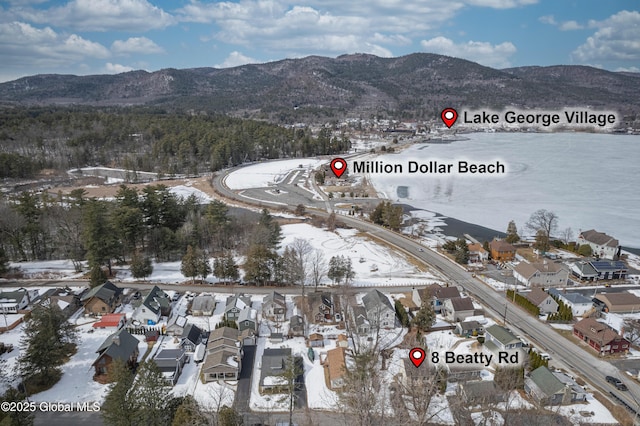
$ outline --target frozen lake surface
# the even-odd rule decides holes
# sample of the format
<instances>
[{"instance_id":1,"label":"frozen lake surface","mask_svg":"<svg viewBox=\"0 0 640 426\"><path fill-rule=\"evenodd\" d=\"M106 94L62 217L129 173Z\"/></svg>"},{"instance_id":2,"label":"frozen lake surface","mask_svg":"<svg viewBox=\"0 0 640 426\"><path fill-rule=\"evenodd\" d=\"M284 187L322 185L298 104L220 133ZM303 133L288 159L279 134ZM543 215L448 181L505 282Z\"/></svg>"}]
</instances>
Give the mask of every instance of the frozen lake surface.
<instances>
[{"instance_id":1,"label":"frozen lake surface","mask_svg":"<svg viewBox=\"0 0 640 426\"><path fill-rule=\"evenodd\" d=\"M506 165L506 174L494 176L469 175L391 174L370 174L371 181L379 192L395 202L401 202L504 232L509 221L513 219L521 232L532 212L541 209L553 210L559 217L559 230L571 227L576 237L580 230L595 229L613 236L626 246L640 248L640 174L637 166L640 161L640 136L569 133L536 134L532 133L478 133L466 135L469 139L448 144L417 144L400 153L383 155L377 158L387 164L399 163L406 167L409 161L427 162L431 160L450 163L462 160L473 162L493 162L499 160Z\"/></svg>"}]
</instances>

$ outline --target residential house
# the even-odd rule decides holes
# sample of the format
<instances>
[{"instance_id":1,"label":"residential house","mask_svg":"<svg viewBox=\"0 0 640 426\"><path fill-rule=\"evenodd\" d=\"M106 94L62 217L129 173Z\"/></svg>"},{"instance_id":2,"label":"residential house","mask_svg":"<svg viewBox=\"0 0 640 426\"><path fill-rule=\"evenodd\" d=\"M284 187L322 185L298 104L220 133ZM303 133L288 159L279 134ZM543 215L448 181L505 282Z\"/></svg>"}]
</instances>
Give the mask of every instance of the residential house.
<instances>
[{"instance_id":1,"label":"residential house","mask_svg":"<svg viewBox=\"0 0 640 426\"><path fill-rule=\"evenodd\" d=\"M635 295L628 292L622 292L618 293L603 293L597 294L593 300L593 302L606 312L615 313L636 313L640 312L640 298Z\"/></svg>"},{"instance_id":2,"label":"residential house","mask_svg":"<svg viewBox=\"0 0 640 426\"><path fill-rule=\"evenodd\" d=\"M210 294L203 293L197 296L192 300L191 305L191 314L195 316L212 316L215 309L216 304L214 296Z\"/></svg>"},{"instance_id":3,"label":"residential house","mask_svg":"<svg viewBox=\"0 0 640 426\"><path fill-rule=\"evenodd\" d=\"M457 322L474 315L475 311L472 299L467 297L455 297L450 299L446 299L442 307L442 314L446 320L453 322Z\"/></svg>"},{"instance_id":4,"label":"residential house","mask_svg":"<svg viewBox=\"0 0 640 426\"><path fill-rule=\"evenodd\" d=\"M462 337L470 337L479 335L484 333L484 328L482 324L474 320L469 321L465 321L459 322L456 326L455 332Z\"/></svg>"},{"instance_id":5,"label":"residential house","mask_svg":"<svg viewBox=\"0 0 640 426\"><path fill-rule=\"evenodd\" d=\"M566 286L569 272L557 263L545 261L541 263L529 263L522 260L514 269L513 274L516 280L529 287L551 287Z\"/></svg>"},{"instance_id":6,"label":"residential house","mask_svg":"<svg viewBox=\"0 0 640 426\"><path fill-rule=\"evenodd\" d=\"M187 357L184 349L162 349L156 356L154 359L155 363L165 379L173 385L175 385L182 371L183 367L187 360Z\"/></svg>"},{"instance_id":7,"label":"residential house","mask_svg":"<svg viewBox=\"0 0 640 426\"><path fill-rule=\"evenodd\" d=\"M330 390L336 390L345 386L346 365L346 350L342 347L338 347L328 351L325 364L326 372L327 370L326 376L328 380Z\"/></svg>"},{"instance_id":8,"label":"residential house","mask_svg":"<svg viewBox=\"0 0 640 426\"><path fill-rule=\"evenodd\" d=\"M587 261L575 262L571 267L571 274L578 278L585 281L589 281L621 279L626 279L628 272L628 268L622 261L610 261L606 260L604 261Z\"/></svg>"},{"instance_id":9,"label":"residential house","mask_svg":"<svg viewBox=\"0 0 640 426\"><path fill-rule=\"evenodd\" d=\"M104 284L91 288L81 299L86 314L103 315L112 313L121 302L123 290L107 280Z\"/></svg>"},{"instance_id":10,"label":"residential house","mask_svg":"<svg viewBox=\"0 0 640 426\"><path fill-rule=\"evenodd\" d=\"M139 340L123 329L120 330L110 335L101 345L97 350L98 356L92 365L95 369L95 373L93 379L101 383L105 383L109 381L109 373L111 364L118 359L130 366L134 366L137 362L139 352L138 348Z\"/></svg>"},{"instance_id":11,"label":"residential house","mask_svg":"<svg viewBox=\"0 0 640 426\"><path fill-rule=\"evenodd\" d=\"M119 313L117 314L108 314L101 316L99 320L91 325L94 328L114 328L117 330L125 326L126 320L126 315L123 313Z\"/></svg>"},{"instance_id":12,"label":"residential house","mask_svg":"<svg viewBox=\"0 0 640 426\"><path fill-rule=\"evenodd\" d=\"M362 306L350 306L352 325L354 327L356 334L363 335L369 334L371 330L371 324L367 318L366 309Z\"/></svg>"},{"instance_id":13,"label":"residential house","mask_svg":"<svg viewBox=\"0 0 640 426\"><path fill-rule=\"evenodd\" d=\"M499 352L506 352L510 355L519 352L521 357L527 355L522 352L523 342L510 332L510 331L503 327L498 325L493 325L485 329L485 341L483 347L483 349L494 355L495 361L499 355Z\"/></svg>"},{"instance_id":14,"label":"residential house","mask_svg":"<svg viewBox=\"0 0 640 426\"><path fill-rule=\"evenodd\" d=\"M405 388L410 388L414 386L420 386L426 383L433 378L433 376L436 372L434 365L429 362L423 362L418 368L413 364L409 358L402 358L402 362L400 365L400 380Z\"/></svg>"},{"instance_id":15,"label":"residential house","mask_svg":"<svg viewBox=\"0 0 640 426\"><path fill-rule=\"evenodd\" d=\"M324 347L324 337L322 334L318 333L312 333L311 335L310 333L308 340L310 348L311 347Z\"/></svg>"},{"instance_id":16,"label":"residential house","mask_svg":"<svg viewBox=\"0 0 640 426\"><path fill-rule=\"evenodd\" d=\"M299 315L292 315L289 321L289 337L299 337L304 336L305 332L305 328L304 321L303 317Z\"/></svg>"},{"instance_id":17,"label":"residential house","mask_svg":"<svg viewBox=\"0 0 640 426\"><path fill-rule=\"evenodd\" d=\"M556 297L564 303L571 308L574 317L580 317L591 312L593 309L593 303L590 298L586 297L579 293L573 293L564 291L560 291L554 288L550 288L548 291L552 296Z\"/></svg>"},{"instance_id":18,"label":"residential house","mask_svg":"<svg viewBox=\"0 0 640 426\"><path fill-rule=\"evenodd\" d=\"M242 347L249 346L255 346L257 341L257 333L254 331L250 329L246 329L239 333L239 337L238 338L241 343Z\"/></svg>"},{"instance_id":19,"label":"residential house","mask_svg":"<svg viewBox=\"0 0 640 426\"><path fill-rule=\"evenodd\" d=\"M538 287L536 287L531 291L525 294L525 298L540 309L540 313L545 314L555 313L558 311L559 305L553 298L553 297Z\"/></svg>"},{"instance_id":20,"label":"residential house","mask_svg":"<svg viewBox=\"0 0 640 426\"><path fill-rule=\"evenodd\" d=\"M472 244L468 244L468 248L469 250L468 254L470 263L484 263L488 261L489 253L483 248L482 244L478 243L474 243Z\"/></svg>"},{"instance_id":21,"label":"residential house","mask_svg":"<svg viewBox=\"0 0 640 426\"><path fill-rule=\"evenodd\" d=\"M29 290L22 288L14 291L4 291L0 292L0 313L11 314L15 314L24 309L30 304L38 298L39 290Z\"/></svg>"},{"instance_id":22,"label":"residential house","mask_svg":"<svg viewBox=\"0 0 640 426\"><path fill-rule=\"evenodd\" d=\"M348 338L346 334L339 334L337 338L336 345L337 347L348 348Z\"/></svg>"},{"instance_id":23,"label":"residential house","mask_svg":"<svg viewBox=\"0 0 640 426\"><path fill-rule=\"evenodd\" d=\"M362 298L362 302L366 311L367 318L373 327L392 328L395 326L395 320L396 316L394 307L393 306L386 295L375 289L366 293Z\"/></svg>"},{"instance_id":24,"label":"residential house","mask_svg":"<svg viewBox=\"0 0 640 426\"><path fill-rule=\"evenodd\" d=\"M262 310L262 316L272 321L283 322L286 318L286 304L285 297L281 294L274 291L264 297L263 301Z\"/></svg>"},{"instance_id":25,"label":"residential house","mask_svg":"<svg viewBox=\"0 0 640 426\"><path fill-rule=\"evenodd\" d=\"M460 383L459 386L461 396L464 403L470 406L492 404L497 404L506 400L506 392L501 389L493 380L474 380Z\"/></svg>"},{"instance_id":26,"label":"residential house","mask_svg":"<svg viewBox=\"0 0 640 426\"><path fill-rule=\"evenodd\" d=\"M202 341L202 337L203 333L201 329L195 325L189 323L184 327L183 332L181 336L180 346L187 352L195 352L196 348Z\"/></svg>"},{"instance_id":27,"label":"residential house","mask_svg":"<svg viewBox=\"0 0 640 426\"><path fill-rule=\"evenodd\" d=\"M512 245L503 240L495 239L489 243L490 253L493 260L501 262L505 262L514 260L516 253L516 248Z\"/></svg>"},{"instance_id":28,"label":"residential house","mask_svg":"<svg viewBox=\"0 0 640 426\"><path fill-rule=\"evenodd\" d=\"M242 310L246 307L251 307L251 298L242 294L235 294L228 297L226 301L224 314L226 319L230 321L237 321L239 315Z\"/></svg>"},{"instance_id":29,"label":"residential house","mask_svg":"<svg viewBox=\"0 0 640 426\"><path fill-rule=\"evenodd\" d=\"M136 309L132 315L132 319L139 322L140 324L153 325L157 324L162 316L168 317L171 312L171 301L167 294L157 286L154 286L142 301L140 305Z\"/></svg>"},{"instance_id":30,"label":"residential house","mask_svg":"<svg viewBox=\"0 0 640 426\"><path fill-rule=\"evenodd\" d=\"M81 299L82 295L88 290L84 289L75 292L68 288L57 288L48 290L42 295L41 300L45 303L54 303L60 308L64 315L68 318L76 312L82 307Z\"/></svg>"},{"instance_id":31,"label":"residential house","mask_svg":"<svg viewBox=\"0 0 640 426\"><path fill-rule=\"evenodd\" d=\"M630 347L630 343L607 325L597 321L593 318L585 318L576 323L573 328L573 334L587 344L601 355L606 355L616 353L627 353Z\"/></svg>"},{"instance_id":32,"label":"residential house","mask_svg":"<svg viewBox=\"0 0 640 426\"><path fill-rule=\"evenodd\" d=\"M310 293L307 297L309 305L311 316L310 316L314 323L319 323L334 322L334 307L333 298L331 293Z\"/></svg>"},{"instance_id":33,"label":"residential house","mask_svg":"<svg viewBox=\"0 0 640 426\"><path fill-rule=\"evenodd\" d=\"M424 301L431 300L433 304L436 313L441 313L442 306L445 300L450 299L456 297L461 297L461 294L456 286L451 286L443 287L438 284L434 284L426 287L420 294L421 300Z\"/></svg>"},{"instance_id":34,"label":"residential house","mask_svg":"<svg viewBox=\"0 0 640 426\"><path fill-rule=\"evenodd\" d=\"M165 330L166 334L170 336L183 336L184 330L188 323L186 317L182 315L175 315L170 318Z\"/></svg>"},{"instance_id":35,"label":"residential house","mask_svg":"<svg viewBox=\"0 0 640 426\"><path fill-rule=\"evenodd\" d=\"M206 349L206 357L202 367L202 374L205 382L220 380L237 380L242 368L242 358L243 354L241 345L239 339L239 331L229 327L221 327L211 332L208 339Z\"/></svg>"},{"instance_id":36,"label":"residential house","mask_svg":"<svg viewBox=\"0 0 640 426\"><path fill-rule=\"evenodd\" d=\"M586 394L583 389L567 376L560 373L557 375L544 366L542 366L531 372L529 376L525 380L525 392L530 395L532 399L542 406L553 405L565 405L586 400Z\"/></svg>"},{"instance_id":37,"label":"residential house","mask_svg":"<svg viewBox=\"0 0 640 426\"><path fill-rule=\"evenodd\" d=\"M240 332L247 329L257 333L257 329L258 325L257 320L257 312L255 309L248 307L244 307L239 314L237 321L238 328Z\"/></svg>"},{"instance_id":38,"label":"residential house","mask_svg":"<svg viewBox=\"0 0 640 426\"><path fill-rule=\"evenodd\" d=\"M576 244L581 245L588 245L591 247L593 256L595 256L601 259L615 260L619 258L621 248L618 240L604 233L598 232L592 229L593 230L582 231L579 235L576 241Z\"/></svg>"},{"instance_id":39,"label":"residential house","mask_svg":"<svg viewBox=\"0 0 640 426\"><path fill-rule=\"evenodd\" d=\"M261 362L261 369L259 385L260 392L271 391L276 392L288 383L283 376L289 360L292 356L291 348L278 348L274 349L268 348L264 350Z\"/></svg>"},{"instance_id":40,"label":"residential house","mask_svg":"<svg viewBox=\"0 0 640 426\"><path fill-rule=\"evenodd\" d=\"M469 364L463 363L449 363L451 364L446 364L445 368L447 369L446 377L448 382L462 382L474 380L481 380L482 371L485 369L485 365L481 363L473 363Z\"/></svg>"}]
</instances>

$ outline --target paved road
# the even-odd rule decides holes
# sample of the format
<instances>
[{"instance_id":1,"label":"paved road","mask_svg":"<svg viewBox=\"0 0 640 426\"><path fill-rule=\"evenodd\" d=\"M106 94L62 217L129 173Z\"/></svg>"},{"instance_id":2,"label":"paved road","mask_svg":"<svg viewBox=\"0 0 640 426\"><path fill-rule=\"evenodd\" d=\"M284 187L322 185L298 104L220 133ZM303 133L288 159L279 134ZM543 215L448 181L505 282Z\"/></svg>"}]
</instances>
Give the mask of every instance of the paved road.
<instances>
[{"instance_id":1,"label":"paved road","mask_svg":"<svg viewBox=\"0 0 640 426\"><path fill-rule=\"evenodd\" d=\"M594 356L590 349L586 350L574 342L566 338L517 307L511 305L507 310L503 293L499 293L476 279L468 272L432 250L424 250L420 244L404 236L353 217L340 217L347 225L380 238L432 266L458 285L476 297L495 318L502 318L506 311L506 324L517 334L526 336L552 356L561 360L572 370L603 391L606 396L612 389L604 379L605 375L613 375L621 378L629 388L628 392L614 392L630 406L640 410L640 386L628 379L612 364ZM229 171L223 171L214 178L213 183L215 190L225 197L237 200L248 201L224 186L224 180ZM329 216L326 211L313 210L318 216ZM264 205L279 209L284 206L263 202Z\"/></svg>"}]
</instances>

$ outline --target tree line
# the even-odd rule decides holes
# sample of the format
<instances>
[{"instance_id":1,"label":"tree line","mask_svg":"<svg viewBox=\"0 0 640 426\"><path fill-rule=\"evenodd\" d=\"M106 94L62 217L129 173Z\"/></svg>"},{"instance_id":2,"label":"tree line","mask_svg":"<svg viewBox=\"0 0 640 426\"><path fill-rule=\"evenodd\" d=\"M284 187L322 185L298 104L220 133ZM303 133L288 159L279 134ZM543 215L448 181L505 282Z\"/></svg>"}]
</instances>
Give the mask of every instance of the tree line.
<instances>
[{"instance_id":1,"label":"tree line","mask_svg":"<svg viewBox=\"0 0 640 426\"><path fill-rule=\"evenodd\" d=\"M220 115L193 115L170 113L161 109L144 107L113 108L67 107L22 108L0 109L0 177L30 177L43 168L63 170L97 164L137 171L155 171L166 175L183 173L196 174L257 160L339 154L352 146L348 138L332 136L332 130L326 127L314 136L309 128L290 129L260 121L236 118Z\"/></svg>"}]
</instances>

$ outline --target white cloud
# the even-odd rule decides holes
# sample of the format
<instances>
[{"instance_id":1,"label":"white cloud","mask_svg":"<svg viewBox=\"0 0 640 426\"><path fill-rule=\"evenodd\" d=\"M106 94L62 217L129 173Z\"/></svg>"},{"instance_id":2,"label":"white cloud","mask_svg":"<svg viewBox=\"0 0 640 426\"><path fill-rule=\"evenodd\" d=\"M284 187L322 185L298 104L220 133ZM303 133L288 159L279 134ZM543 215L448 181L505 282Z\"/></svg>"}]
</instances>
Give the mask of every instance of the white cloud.
<instances>
[{"instance_id":1,"label":"white cloud","mask_svg":"<svg viewBox=\"0 0 640 426\"><path fill-rule=\"evenodd\" d=\"M545 24L554 25L554 26L558 24L557 23L553 15L546 15L538 18L538 21Z\"/></svg>"},{"instance_id":2,"label":"white cloud","mask_svg":"<svg viewBox=\"0 0 640 426\"><path fill-rule=\"evenodd\" d=\"M563 31L569 31L582 29L585 27L584 26L573 20L569 20L571 21L566 21L559 24L558 28Z\"/></svg>"},{"instance_id":3,"label":"white cloud","mask_svg":"<svg viewBox=\"0 0 640 426\"><path fill-rule=\"evenodd\" d=\"M640 73L640 68L633 66L629 67L620 67L614 70L617 72L627 72Z\"/></svg>"},{"instance_id":4,"label":"white cloud","mask_svg":"<svg viewBox=\"0 0 640 426\"><path fill-rule=\"evenodd\" d=\"M101 44L93 42L75 34L66 35L57 33L51 27L36 28L27 23L19 22L12 22L8 23L0 23L0 55L3 59L3 67L10 68L31 67L35 68L68 65L72 63L77 63L87 58L106 58L110 56L109 50Z\"/></svg>"},{"instance_id":5,"label":"white cloud","mask_svg":"<svg viewBox=\"0 0 640 426\"><path fill-rule=\"evenodd\" d=\"M119 64L115 64L110 62L106 62L104 69L104 72L108 74L117 74L127 72L134 70L134 68L127 66Z\"/></svg>"},{"instance_id":6,"label":"white cloud","mask_svg":"<svg viewBox=\"0 0 640 426\"><path fill-rule=\"evenodd\" d=\"M572 53L572 58L576 61L582 63L596 60L599 61L636 61L640 60L640 12L636 11L621 11L602 21L589 21L589 28L597 28L597 31Z\"/></svg>"},{"instance_id":7,"label":"white cloud","mask_svg":"<svg viewBox=\"0 0 640 426\"><path fill-rule=\"evenodd\" d=\"M477 6L488 7L498 9L504 9L520 7L538 3L538 0L466 0L466 4Z\"/></svg>"},{"instance_id":8,"label":"white cloud","mask_svg":"<svg viewBox=\"0 0 640 426\"><path fill-rule=\"evenodd\" d=\"M227 68L239 66L247 64L258 63L262 62L253 58L246 56L241 53L237 51L232 51L228 56L221 64L214 65L215 68Z\"/></svg>"},{"instance_id":9,"label":"white cloud","mask_svg":"<svg viewBox=\"0 0 640 426\"><path fill-rule=\"evenodd\" d=\"M505 42L495 45L485 42L470 41L466 43L461 43L457 44L449 39L441 36L428 40L421 41L421 45L424 50L429 52L467 59L488 66L496 68L505 68L510 66L509 57L516 53L517 49L511 42Z\"/></svg>"},{"instance_id":10,"label":"white cloud","mask_svg":"<svg viewBox=\"0 0 640 426\"><path fill-rule=\"evenodd\" d=\"M173 16L145 0L72 0L63 6L55 6L48 9L17 8L11 11L24 20L38 23L71 28L83 31L106 31L113 30L138 32L164 28L175 23Z\"/></svg>"},{"instance_id":11,"label":"white cloud","mask_svg":"<svg viewBox=\"0 0 640 426\"><path fill-rule=\"evenodd\" d=\"M145 37L132 37L126 40L118 40L114 41L111 47L111 51L115 54L119 55L140 54L151 54L164 53L164 49L151 40Z\"/></svg>"}]
</instances>

